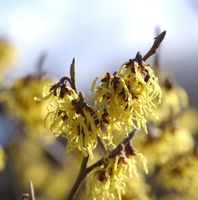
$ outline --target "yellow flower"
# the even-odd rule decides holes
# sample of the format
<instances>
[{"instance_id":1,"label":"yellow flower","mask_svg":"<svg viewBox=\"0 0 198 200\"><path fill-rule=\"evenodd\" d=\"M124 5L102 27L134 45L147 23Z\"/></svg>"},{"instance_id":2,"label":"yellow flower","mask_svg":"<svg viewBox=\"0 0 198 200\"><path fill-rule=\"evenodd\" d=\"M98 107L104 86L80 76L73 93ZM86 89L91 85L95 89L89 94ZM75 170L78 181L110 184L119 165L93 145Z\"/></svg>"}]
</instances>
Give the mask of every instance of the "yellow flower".
<instances>
[{"instance_id":1,"label":"yellow flower","mask_svg":"<svg viewBox=\"0 0 198 200\"><path fill-rule=\"evenodd\" d=\"M99 78L99 77L95 80L92 86L92 93L95 92L92 98L95 102L94 107L99 110L100 115L100 119L107 133L106 137L111 141L113 136L112 135L113 130L119 131L123 131L123 129L126 134L130 130L134 128L138 129L143 128L147 132L146 122L148 117L156 106L161 100L161 90L159 86L158 79L154 74L152 69L149 66L142 63L141 65L134 60L123 64L117 73L110 75L109 73L101 76L100 84L96 87L96 82Z\"/></svg>"},{"instance_id":2,"label":"yellow flower","mask_svg":"<svg viewBox=\"0 0 198 200\"><path fill-rule=\"evenodd\" d=\"M148 66L143 64L140 66L136 61L130 63L130 65L124 64L118 72L111 75L108 73L97 78L92 85L92 97L89 104L85 102L82 93L77 93L72 81L69 77L64 77L57 83L53 85L45 87L42 99L48 101L48 114L45 121L49 126L52 132L57 136L63 133L67 140L67 145L68 149L78 148L86 156L89 154L93 158L92 151L97 145L97 137L100 137L105 147L113 145L113 135L114 131L123 132L126 134L134 128L144 128L145 132L147 130L146 125L148 115L154 109L157 98L159 102L162 94L158 84L158 79L154 76L153 72ZM100 77L100 84L96 87L96 82ZM71 87L66 86L68 81Z\"/></svg>"},{"instance_id":3,"label":"yellow flower","mask_svg":"<svg viewBox=\"0 0 198 200\"><path fill-rule=\"evenodd\" d=\"M34 136L39 135L44 135L45 132L46 134L46 129L44 127L43 123L47 110L46 105L42 102L36 102L32 99L36 96L40 95L41 92L44 85L50 82L48 79L43 79L39 80L38 77L31 75L33 76L28 76L20 78L17 78L12 84L10 88L0 94L0 100L5 106L7 112L10 116L18 119L25 126L26 132L30 135Z\"/></svg>"},{"instance_id":4,"label":"yellow flower","mask_svg":"<svg viewBox=\"0 0 198 200\"><path fill-rule=\"evenodd\" d=\"M158 80L158 79L154 74L153 70L147 65L143 63L139 63L136 61L130 61L128 62L123 64L120 69L119 72L120 76L125 80L127 87L128 87L133 99L133 119L136 125L136 128L143 128L147 133L146 123L149 116L153 111L157 104L161 102L162 95Z\"/></svg>"},{"instance_id":5,"label":"yellow flower","mask_svg":"<svg viewBox=\"0 0 198 200\"><path fill-rule=\"evenodd\" d=\"M155 167L157 165L161 166L178 156L186 153L192 151L194 144L193 138L190 132L184 127L179 124L178 126L174 125L176 126L171 125L167 126L162 130L160 130L158 137L154 138L150 140L149 139L148 137L140 134L138 139L140 140L135 143L139 142L139 148L147 158L149 162L148 161L148 165L149 171L152 171Z\"/></svg>"},{"instance_id":6,"label":"yellow flower","mask_svg":"<svg viewBox=\"0 0 198 200\"><path fill-rule=\"evenodd\" d=\"M174 117L186 108L188 107L188 96L185 90L181 87L175 84L171 83L169 79L165 79L161 84L162 92L163 95L162 102L158 107L153 113L154 114L150 116L150 120L156 124L157 125L158 125L162 122Z\"/></svg>"},{"instance_id":7,"label":"yellow flower","mask_svg":"<svg viewBox=\"0 0 198 200\"><path fill-rule=\"evenodd\" d=\"M120 155L115 156L113 157L109 157L106 159L104 164L94 169L89 176L87 182L87 188L89 196L94 200L99 200L114 199L121 200L123 194L125 193L127 181L131 178L136 177L138 177L138 165L140 161L147 173L146 163L146 159L141 153L137 153L133 150L132 150L128 147L129 148L125 152L121 152Z\"/></svg>"},{"instance_id":8,"label":"yellow flower","mask_svg":"<svg viewBox=\"0 0 198 200\"><path fill-rule=\"evenodd\" d=\"M106 140L111 143L113 138L112 132L115 130L121 131L125 130L126 134L130 131L133 126L133 122L132 115L133 111L132 104L132 97L123 79L115 75L110 75L108 72L106 75L102 76L101 83L95 90L95 92L92 98L93 99L95 100L94 107L97 110L99 110L99 119L101 123L102 128L105 128L104 133L105 134L101 135L102 140ZM95 86L95 82L92 87L92 93L93 91Z\"/></svg>"},{"instance_id":9,"label":"yellow flower","mask_svg":"<svg viewBox=\"0 0 198 200\"><path fill-rule=\"evenodd\" d=\"M47 88L45 88L44 93L43 99L47 101L48 107L48 113L46 117L45 123L49 125L52 132L57 136L63 134L67 140L67 146L68 150L75 148L82 152L85 156L90 155L93 159L92 150L97 146L97 136L101 134L101 130L99 125L99 121L97 117L97 112L89 105L85 102L82 93L77 94L72 88L67 86L63 78L60 82Z\"/></svg>"}]
</instances>

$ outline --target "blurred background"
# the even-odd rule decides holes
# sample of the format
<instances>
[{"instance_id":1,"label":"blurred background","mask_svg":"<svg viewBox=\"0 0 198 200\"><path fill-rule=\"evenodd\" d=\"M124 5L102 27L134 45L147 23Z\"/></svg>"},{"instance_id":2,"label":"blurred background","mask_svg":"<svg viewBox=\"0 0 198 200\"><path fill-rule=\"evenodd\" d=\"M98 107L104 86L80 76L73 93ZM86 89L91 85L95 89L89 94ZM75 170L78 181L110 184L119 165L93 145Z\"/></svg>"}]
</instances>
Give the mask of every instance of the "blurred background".
<instances>
[{"instance_id":1,"label":"blurred background","mask_svg":"<svg viewBox=\"0 0 198 200\"><path fill-rule=\"evenodd\" d=\"M76 57L76 78L78 90L82 90L87 94L95 77L100 74L115 71L123 62L135 57L138 50L144 55L152 45L155 34L156 27L167 31L166 37L161 46L159 53L161 67L166 70L170 70L175 74L177 82L186 90L189 96L190 105L195 107L198 106L198 94L197 90L198 82L198 0L175 0L171 1L159 0L102 0L98 1L86 0L27 0L0 0L0 38L9 42L14 48L14 62L9 63L11 67L6 71L1 81L9 85L18 77L27 75L35 72L39 56L44 53L47 55L43 67L45 72L57 79L69 73L69 68L73 57ZM8 166L5 171L0 174L0 196L5 194L4 199L14 199L20 194L13 190L15 185L13 175ZM15 128L12 124L17 124L16 120L8 118L2 115L0 121L0 142L2 146L6 145L11 137ZM152 58L148 62L153 63ZM24 132L21 129L17 132ZM51 152L51 148L46 150ZM8 174L11 174L8 179Z\"/></svg>"}]
</instances>

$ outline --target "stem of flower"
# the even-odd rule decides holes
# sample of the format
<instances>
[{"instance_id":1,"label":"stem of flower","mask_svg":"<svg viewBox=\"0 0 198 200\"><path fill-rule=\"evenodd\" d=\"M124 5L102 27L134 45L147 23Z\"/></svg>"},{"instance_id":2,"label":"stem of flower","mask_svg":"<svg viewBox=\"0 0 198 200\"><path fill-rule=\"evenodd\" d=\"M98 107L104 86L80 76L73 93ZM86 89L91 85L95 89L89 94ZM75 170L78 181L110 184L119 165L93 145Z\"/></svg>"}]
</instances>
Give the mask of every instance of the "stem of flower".
<instances>
[{"instance_id":1,"label":"stem of flower","mask_svg":"<svg viewBox=\"0 0 198 200\"><path fill-rule=\"evenodd\" d=\"M87 164L89 157L87 156L88 157L83 157L81 165L79 174L75 182L69 195L67 199L68 200L74 200L75 198L75 196L77 192L85 178L87 174Z\"/></svg>"},{"instance_id":2,"label":"stem of flower","mask_svg":"<svg viewBox=\"0 0 198 200\"><path fill-rule=\"evenodd\" d=\"M135 128L134 130L130 132L126 138L113 150L110 152L109 157L113 157L119 154L120 152L121 150L122 152L123 146L123 145L126 146L134 136L137 130ZM105 160L104 157L89 167L88 167L86 171L87 175L89 173L95 168L103 164Z\"/></svg>"}]
</instances>

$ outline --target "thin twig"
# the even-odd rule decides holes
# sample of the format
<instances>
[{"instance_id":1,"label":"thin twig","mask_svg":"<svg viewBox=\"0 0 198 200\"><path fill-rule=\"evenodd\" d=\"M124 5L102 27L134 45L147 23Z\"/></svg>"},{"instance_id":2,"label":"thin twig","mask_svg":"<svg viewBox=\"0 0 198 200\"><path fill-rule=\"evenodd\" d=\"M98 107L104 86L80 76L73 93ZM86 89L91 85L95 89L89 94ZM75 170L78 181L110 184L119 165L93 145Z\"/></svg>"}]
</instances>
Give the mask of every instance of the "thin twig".
<instances>
[{"instance_id":1,"label":"thin twig","mask_svg":"<svg viewBox=\"0 0 198 200\"><path fill-rule=\"evenodd\" d=\"M77 192L85 178L87 174L87 171L86 171L88 159L90 157L86 156L88 157L83 157L80 170L79 174L75 182L69 195L67 199L68 200L74 200L75 198L75 196Z\"/></svg>"},{"instance_id":2,"label":"thin twig","mask_svg":"<svg viewBox=\"0 0 198 200\"><path fill-rule=\"evenodd\" d=\"M72 85L71 84L72 87L75 91L76 93L77 91L75 80L75 58L73 58L70 68L70 74Z\"/></svg>"},{"instance_id":3,"label":"thin twig","mask_svg":"<svg viewBox=\"0 0 198 200\"><path fill-rule=\"evenodd\" d=\"M155 64L153 64L155 71L156 75L159 77L161 67L160 64L160 46L154 57L154 61L152 62ZM160 27L157 26L155 29L155 36L159 35L160 33Z\"/></svg>"},{"instance_id":4,"label":"thin twig","mask_svg":"<svg viewBox=\"0 0 198 200\"><path fill-rule=\"evenodd\" d=\"M33 184L30 180L29 185L29 189L30 199L32 200L36 200L35 197L34 189Z\"/></svg>"},{"instance_id":5,"label":"thin twig","mask_svg":"<svg viewBox=\"0 0 198 200\"><path fill-rule=\"evenodd\" d=\"M119 154L120 152L121 150L122 152L123 146L123 145L126 146L134 136L137 130L135 128L134 130L130 132L126 138L113 150L109 153L109 157L113 157ZM89 167L87 169L87 174L89 173L95 168L103 164L104 164L105 158L101 158L101 159Z\"/></svg>"},{"instance_id":6,"label":"thin twig","mask_svg":"<svg viewBox=\"0 0 198 200\"><path fill-rule=\"evenodd\" d=\"M29 193L25 193L21 196L20 200L36 200L34 190L33 183L30 181L28 185Z\"/></svg>"},{"instance_id":7,"label":"thin twig","mask_svg":"<svg viewBox=\"0 0 198 200\"><path fill-rule=\"evenodd\" d=\"M154 54L155 54L155 53L157 49L160 45L164 38L166 34L166 31L163 31L161 34L154 38L154 42L151 48L150 49L143 58L142 60L145 61L151 56Z\"/></svg>"},{"instance_id":8,"label":"thin twig","mask_svg":"<svg viewBox=\"0 0 198 200\"><path fill-rule=\"evenodd\" d=\"M44 63L46 59L47 55L47 53L42 53L39 57L36 65L37 69L38 78L41 79L42 77L45 73L43 70Z\"/></svg>"},{"instance_id":9,"label":"thin twig","mask_svg":"<svg viewBox=\"0 0 198 200\"><path fill-rule=\"evenodd\" d=\"M20 198L20 200L30 200L30 197L28 193L26 193L22 194L22 196Z\"/></svg>"}]
</instances>

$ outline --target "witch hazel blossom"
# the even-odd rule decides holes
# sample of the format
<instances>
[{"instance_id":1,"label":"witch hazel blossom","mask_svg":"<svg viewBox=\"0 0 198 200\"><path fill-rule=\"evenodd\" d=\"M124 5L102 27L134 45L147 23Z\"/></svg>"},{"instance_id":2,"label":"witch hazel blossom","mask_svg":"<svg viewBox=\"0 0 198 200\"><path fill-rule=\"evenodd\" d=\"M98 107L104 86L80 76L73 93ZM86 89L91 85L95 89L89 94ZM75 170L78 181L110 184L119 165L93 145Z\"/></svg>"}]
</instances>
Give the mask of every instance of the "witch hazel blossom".
<instances>
[{"instance_id":1,"label":"witch hazel blossom","mask_svg":"<svg viewBox=\"0 0 198 200\"><path fill-rule=\"evenodd\" d=\"M39 95L42 91L44 85L49 84L51 80L48 78L39 79L37 75L35 74L33 75L27 75L23 77L17 79L13 81L9 88L5 90L0 93L0 99L1 103L3 103L5 107L5 109L9 116L14 117L21 123L24 124L24 129L29 137L35 137L45 135L46 132L43 125L43 121L47 113L46 106L45 102L36 102L33 100L34 96Z\"/></svg>"},{"instance_id":2,"label":"witch hazel blossom","mask_svg":"<svg viewBox=\"0 0 198 200\"><path fill-rule=\"evenodd\" d=\"M101 77L99 85L96 86L96 79L94 82L92 89L92 98L95 102L94 103L94 107L101 112L100 118L107 133L112 132L107 135L111 135L114 130L118 131L122 131L129 132L133 127L138 129L143 128L147 132L146 124L148 116L152 113L153 109L161 102L162 95L158 80L153 71L149 66L143 63L144 62L139 63L134 59L122 65L118 72L115 72L112 76L109 72L99 77Z\"/></svg>"},{"instance_id":3,"label":"witch hazel blossom","mask_svg":"<svg viewBox=\"0 0 198 200\"><path fill-rule=\"evenodd\" d=\"M45 123L48 124L52 132L58 137L61 133L67 140L67 149L70 150L76 148L80 151L86 156L89 155L93 158L92 151L97 145L97 137L100 133L101 130L99 126L99 121L97 118L97 112L89 105L85 101L82 93L80 91L78 94L70 87L64 83L62 84L55 84L48 88L48 94L44 92L46 95L42 98L48 102L48 113L45 120Z\"/></svg>"},{"instance_id":4,"label":"witch hazel blossom","mask_svg":"<svg viewBox=\"0 0 198 200\"><path fill-rule=\"evenodd\" d=\"M144 64L143 62L139 63L137 61L131 60L130 61L122 65L120 69L120 76L125 80L127 87L128 85L129 90L133 97L134 117L134 121L136 125L136 128L143 128L147 132L146 124L148 117L153 111L153 109L157 107L157 105L161 103L162 95L161 88L160 88L158 79L149 65Z\"/></svg>"},{"instance_id":5,"label":"witch hazel blossom","mask_svg":"<svg viewBox=\"0 0 198 200\"><path fill-rule=\"evenodd\" d=\"M106 74L101 76L100 84L96 87L93 85L94 90L93 88L92 95L93 93L92 98L94 101L94 105L93 107L99 111L99 116L101 123L102 127L104 130L103 138L101 139L108 139L111 144L112 140L112 134L113 130L115 130L119 131L125 129L127 132L131 130L132 125L132 96L131 96L127 87L123 79L116 75L110 75L110 73L106 73Z\"/></svg>"},{"instance_id":6,"label":"witch hazel blossom","mask_svg":"<svg viewBox=\"0 0 198 200\"><path fill-rule=\"evenodd\" d=\"M48 113L45 120L45 124L48 125L55 136L64 135L67 141L67 146L68 150L77 148L80 151L86 156L90 155L93 159L93 149L95 149L98 143L98 138L100 138L106 148L111 145L113 146L114 131L127 133L134 128L138 129L142 128L147 132L146 124L148 116L157 105L161 98L161 92L157 78L150 67L142 62L140 64L136 59L123 64L118 71L113 74L107 73L101 76L95 80L92 86L91 97L90 103L87 103L84 98L82 92L77 92L69 77L62 77L59 82L53 85L44 87L42 100L46 101L48 106ZM99 84L97 82L99 78Z\"/></svg>"},{"instance_id":7,"label":"witch hazel blossom","mask_svg":"<svg viewBox=\"0 0 198 200\"><path fill-rule=\"evenodd\" d=\"M113 157L109 157L105 160L104 164L95 169L89 176L87 182L87 187L88 195L92 197L92 199L97 200L113 199L117 200L121 200L122 196L125 192L127 186L127 182L135 177L138 177L138 164L142 164L146 173L147 173L147 161L145 157L140 153L136 152L129 144L124 148L126 149L122 151L117 155ZM89 186L91 185L92 187Z\"/></svg>"}]
</instances>

